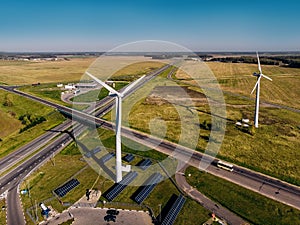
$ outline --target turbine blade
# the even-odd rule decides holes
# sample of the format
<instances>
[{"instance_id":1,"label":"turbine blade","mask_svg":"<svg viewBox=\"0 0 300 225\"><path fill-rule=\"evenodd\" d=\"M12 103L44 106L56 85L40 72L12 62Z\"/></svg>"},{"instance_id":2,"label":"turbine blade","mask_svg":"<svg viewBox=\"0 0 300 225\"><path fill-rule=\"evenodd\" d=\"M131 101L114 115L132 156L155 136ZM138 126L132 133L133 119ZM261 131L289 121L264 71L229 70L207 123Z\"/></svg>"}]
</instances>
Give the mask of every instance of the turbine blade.
<instances>
[{"instance_id":1,"label":"turbine blade","mask_svg":"<svg viewBox=\"0 0 300 225\"><path fill-rule=\"evenodd\" d=\"M119 93L110 86L108 85L104 82L94 76L88 72L84 72L94 80L105 88L112 93L119 95L121 94Z\"/></svg>"},{"instance_id":2,"label":"turbine blade","mask_svg":"<svg viewBox=\"0 0 300 225\"><path fill-rule=\"evenodd\" d=\"M273 80L269 77L263 74L260 75L267 79L271 81Z\"/></svg>"},{"instance_id":3,"label":"turbine blade","mask_svg":"<svg viewBox=\"0 0 300 225\"><path fill-rule=\"evenodd\" d=\"M136 84L140 82L145 76L144 74L143 76L133 82L128 85L122 93L124 95L129 91L135 86L136 86Z\"/></svg>"},{"instance_id":4,"label":"turbine blade","mask_svg":"<svg viewBox=\"0 0 300 225\"><path fill-rule=\"evenodd\" d=\"M262 74L262 71L259 57L258 52L257 53L258 67L260 74Z\"/></svg>"},{"instance_id":5,"label":"turbine blade","mask_svg":"<svg viewBox=\"0 0 300 225\"><path fill-rule=\"evenodd\" d=\"M257 87L260 81L261 77L260 75L259 78L258 78L256 83L252 91L251 90L251 95Z\"/></svg>"}]
</instances>

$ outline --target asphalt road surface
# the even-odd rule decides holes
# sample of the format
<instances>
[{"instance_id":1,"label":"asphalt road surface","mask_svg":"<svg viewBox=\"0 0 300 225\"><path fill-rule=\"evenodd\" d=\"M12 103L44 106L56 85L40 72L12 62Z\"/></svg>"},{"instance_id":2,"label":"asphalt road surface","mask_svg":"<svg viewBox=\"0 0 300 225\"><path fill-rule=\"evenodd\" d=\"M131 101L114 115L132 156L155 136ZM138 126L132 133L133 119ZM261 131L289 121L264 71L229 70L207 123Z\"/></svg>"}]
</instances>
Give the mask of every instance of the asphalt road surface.
<instances>
[{"instance_id":1,"label":"asphalt road surface","mask_svg":"<svg viewBox=\"0 0 300 225\"><path fill-rule=\"evenodd\" d=\"M40 136L34 140L25 145L8 155L0 159L0 173L1 173L5 172L8 168L16 164L26 157L43 146L51 140L59 135L59 133L55 133L50 131L47 131L46 133ZM71 121L69 120L61 124L54 128L54 129L59 130L64 130L70 127L71 125Z\"/></svg>"}]
</instances>

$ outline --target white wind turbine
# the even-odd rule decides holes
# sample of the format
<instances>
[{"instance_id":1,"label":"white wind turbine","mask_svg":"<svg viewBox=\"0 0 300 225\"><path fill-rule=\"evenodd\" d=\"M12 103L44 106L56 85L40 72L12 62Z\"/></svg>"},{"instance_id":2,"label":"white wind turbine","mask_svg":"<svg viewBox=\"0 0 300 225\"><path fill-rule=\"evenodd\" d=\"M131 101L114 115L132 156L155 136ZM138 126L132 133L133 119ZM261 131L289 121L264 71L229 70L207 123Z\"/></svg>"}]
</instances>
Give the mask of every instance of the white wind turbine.
<instances>
[{"instance_id":1,"label":"white wind turbine","mask_svg":"<svg viewBox=\"0 0 300 225\"><path fill-rule=\"evenodd\" d=\"M252 94L256 88L256 101L255 110L254 121L254 125L257 129L258 128L258 124L259 110L259 105L260 87L260 81L261 77L263 77L271 81L272 81L272 79L262 73L261 64L260 66L260 61L259 56L257 51L257 55L258 65L259 73L253 73L253 75L257 77L257 81L251 93Z\"/></svg>"},{"instance_id":2,"label":"white wind turbine","mask_svg":"<svg viewBox=\"0 0 300 225\"><path fill-rule=\"evenodd\" d=\"M126 93L132 89L137 83L145 77L145 75L141 77L127 86L123 92L121 93L118 92L110 86L105 83L88 72L86 72L86 74L109 91L109 96L111 96L115 97L116 101L116 123L115 127L116 137L116 182L119 183L122 179L122 172L126 169L122 167L121 150L121 130L122 110L122 99Z\"/></svg>"}]
</instances>

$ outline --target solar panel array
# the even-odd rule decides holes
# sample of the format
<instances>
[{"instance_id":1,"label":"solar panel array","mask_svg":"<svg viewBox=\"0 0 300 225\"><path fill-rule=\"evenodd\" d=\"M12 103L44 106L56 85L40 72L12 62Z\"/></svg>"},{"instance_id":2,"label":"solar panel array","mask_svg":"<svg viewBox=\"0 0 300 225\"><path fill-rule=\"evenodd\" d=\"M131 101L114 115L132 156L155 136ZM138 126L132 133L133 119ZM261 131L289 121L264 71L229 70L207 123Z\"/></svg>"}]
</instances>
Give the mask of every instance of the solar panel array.
<instances>
[{"instance_id":1,"label":"solar panel array","mask_svg":"<svg viewBox=\"0 0 300 225\"><path fill-rule=\"evenodd\" d=\"M91 156L91 152L88 152L83 155L87 158L90 158Z\"/></svg>"},{"instance_id":2,"label":"solar panel array","mask_svg":"<svg viewBox=\"0 0 300 225\"><path fill-rule=\"evenodd\" d=\"M119 195L127 186L128 185L137 177L138 173L136 171L132 171L125 175L120 183L116 183L114 187L105 195L107 196L105 196L108 201L111 201Z\"/></svg>"},{"instance_id":3,"label":"solar panel array","mask_svg":"<svg viewBox=\"0 0 300 225\"><path fill-rule=\"evenodd\" d=\"M139 165L139 166L142 170L146 170L152 163L150 159L146 159L142 161Z\"/></svg>"},{"instance_id":4,"label":"solar panel array","mask_svg":"<svg viewBox=\"0 0 300 225\"><path fill-rule=\"evenodd\" d=\"M72 179L60 187L54 190L54 193L60 197L62 197L66 195L67 193L80 184L80 182L76 179Z\"/></svg>"},{"instance_id":5,"label":"solar panel array","mask_svg":"<svg viewBox=\"0 0 300 225\"><path fill-rule=\"evenodd\" d=\"M144 186L142 190L135 196L134 200L139 204L140 204L147 198L158 183L162 180L163 176L159 173L153 173L155 174L151 175L143 185Z\"/></svg>"},{"instance_id":6,"label":"solar panel array","mask_svg":"<svg viewBox=\"0 0 300 225\"><path fill-rule=\"evenodd\" d=\"M113 153L109 153L107 154L101 158L102 162L104 163L108 161L116 155Z\"/></svg>"},{"instance_id":7,"label":"solar panel array","mask_svg":"<svg viewBox=\"0 0 300 225\"><path fill-rule=\"evenodd\" d=\"M182 195L179 195L175 202L172 206L165 218L163 220L161 224L162 225L172 225L175 221L186 200Z\"/></svg>"},{"instance_id":8,"label":"solar panel array","mask_svg":"<svg viewBox=\"0 0 300 225\"><path fill-rule=\"evenodd\" d=\"M123 159L127 162L129 162L133 161L135 157L131 154L127 154Z\"/></svg>"}]
</instances>

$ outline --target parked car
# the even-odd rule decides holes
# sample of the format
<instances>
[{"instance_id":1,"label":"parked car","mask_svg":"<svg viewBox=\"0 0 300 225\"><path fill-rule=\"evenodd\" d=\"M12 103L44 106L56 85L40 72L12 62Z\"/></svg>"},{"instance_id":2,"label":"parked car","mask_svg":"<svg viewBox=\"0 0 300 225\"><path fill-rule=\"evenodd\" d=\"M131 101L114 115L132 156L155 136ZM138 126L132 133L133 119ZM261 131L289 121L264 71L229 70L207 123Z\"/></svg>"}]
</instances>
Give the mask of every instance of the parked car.
<instances>
[{"instance_id":1,"label":"parked car","mask_svg":"<svg viewBox=\"0 0 300 225\"><path fill-rule=\"evenodd\" d=\"M107 214L112 215L118 215L119 213L119 211L114 209L109 209L108 211L107 209Z\"/></svg>"},{"instance_id":2,"label":"parked car","mask_svg":"<svg viewBox=\"0 0 300 225\"><path fill-rule=\"evenodd\" d=\"M106 215L104 218L105 221L108 222L113 221L111 222L116 222L116 216L114 215Z\"/></svg>"}]
</instances>

